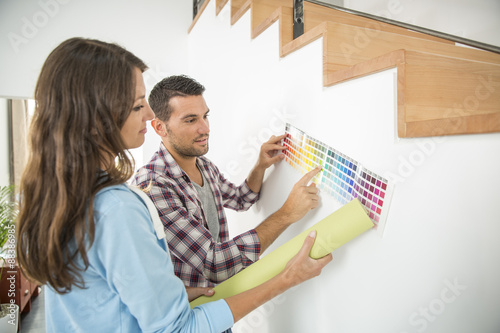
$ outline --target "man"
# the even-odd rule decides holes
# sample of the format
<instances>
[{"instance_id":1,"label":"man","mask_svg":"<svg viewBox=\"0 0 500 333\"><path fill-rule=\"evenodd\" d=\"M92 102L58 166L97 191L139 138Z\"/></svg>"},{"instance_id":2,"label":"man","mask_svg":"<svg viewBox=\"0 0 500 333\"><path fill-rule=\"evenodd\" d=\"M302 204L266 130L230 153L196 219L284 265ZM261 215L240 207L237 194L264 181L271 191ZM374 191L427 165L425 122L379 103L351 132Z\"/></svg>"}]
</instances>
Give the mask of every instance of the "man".
<instances>
[{"instance_id":1,"label":"man","mask_svg":"<svg viewBox=\"0 0 500 333\"><path fill-rule=\"evenodd\" d=\"M209 150L209 125L208 118L209 110L202 95L205 89L201 84L186 76L172 76L161 81L152 90L149 97L150 105L157 117L150 123L162 140L160 147L148 164L141 168L135 176L135 184L144 189L155 204L164 225L176 275L182 279L187 286L198 287L205 287L220 283L255 261L288 226L299 220L310 210L318 205L317 189L314 184L306 185L320 169L318 168L306 175L295 185L282 208L277 211L255 228L230 239L224 207L240 211L247 210L258 198L266 169L283 158L281 151L286 148L279 143L285 136L273 137L262 145L258 161L243 184L237 186L226 180L215 165L204 156Z\"/></svg>"}]
</instances>

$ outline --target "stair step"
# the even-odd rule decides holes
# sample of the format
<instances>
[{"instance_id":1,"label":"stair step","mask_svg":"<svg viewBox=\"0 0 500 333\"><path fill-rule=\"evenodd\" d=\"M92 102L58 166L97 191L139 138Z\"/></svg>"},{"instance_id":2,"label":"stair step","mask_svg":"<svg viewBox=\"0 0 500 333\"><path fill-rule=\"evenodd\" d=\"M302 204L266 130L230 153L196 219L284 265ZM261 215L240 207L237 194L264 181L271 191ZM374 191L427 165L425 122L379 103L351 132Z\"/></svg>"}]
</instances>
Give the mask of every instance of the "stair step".
<instances>
[{"instance_id":1,"label":"stair step","mask_svg":"<svg viewBox=\"0 0 500 333\"><path fill-rule=\"evenodd\" d=\"M496 53L438 42L387 32L374 30L367 28L361 28L343 24L327 22L327 29L324 38L324 46L326 50L326 55L324 64L327 72L335 71L384 54L399 49L413 50L440 55L476 61L481 61L496 64L500 64L500 55Z\"/></svg>"},{"instance_id":2,"label":"stair step","mask_svg":"<svg viewBox=\"0 0 500 333\"><path fill-rule=\"evenodd\" d=\"M398 137L416 137L460 134L500 132L500 54L456 45L451 41L427 35L307 2L304 3L304 34L293 40L293 9L291 0L231 0L231 24L235 23L249 8L251 12L251 26L252 38L256 37L277 21L279 22L280 53L282 57L321 37L323 38L323 71L324 85L328 86L391 68L397 68ZM222 7L228 0L217 0L217 10Z\"/></svg>"},{"instance_id":3,"label":"stair step","mask_svg":"<svg viewBox=\"0 0 500 333\"><path fill-rule=\"evenodd\" d=\"M389 24L358 16L327 7L322 6L312 3L304 2L304 32L310 31L326 21L340 23L365 28L401 34L402 35L437 41L449 44L455 44L451 41L417 32ZM277 11L281 7L287 10L286 13L293 13L293 4L292 0L253 0L251 8L252 12L252 38L254 38L267 29L272 23L276 21ZM289 36L291 42L293 38L293 34Z\"/></svg>"},{"instance_id":4,"label":"stair step","mask_svg":"<svg viewBox=\"0 0 500 333\"><path fill-rule=\"evenodd\" d=\"M455 58L415 51L405 50L404 61L398 65L398 136L403 137L414 137L480 133L500 132L500 64L494 64L477 61Z\"/></svg>"},{"instance_id":5,"label":"stair step","mask_svg":"<svg viewBox=\"0 0 500 333\"><path fill-rule=\"evenodd\" d=\"M216 15L218 15L227 3L230 0L216 0Z\"/></svg>"},{"instance_id":6,"label":"stair step","mask_svg":"<svg viewBox=\"0 0 500 333\"><path fill-rule=\"evenodd\" d=\"M252 0L231 0L231 25L233 25L250 9L252 2Z\"/></svg>"}]
</instances>

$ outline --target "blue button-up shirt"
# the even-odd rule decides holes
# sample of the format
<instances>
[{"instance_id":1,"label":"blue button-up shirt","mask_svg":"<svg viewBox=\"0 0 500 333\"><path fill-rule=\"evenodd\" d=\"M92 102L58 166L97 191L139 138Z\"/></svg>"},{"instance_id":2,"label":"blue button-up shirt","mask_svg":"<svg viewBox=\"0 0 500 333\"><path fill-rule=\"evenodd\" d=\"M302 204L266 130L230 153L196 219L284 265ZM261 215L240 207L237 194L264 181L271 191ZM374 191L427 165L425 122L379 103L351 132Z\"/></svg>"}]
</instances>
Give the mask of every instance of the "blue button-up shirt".
<instances>
[{"instance_id":1,"label":"blue button-up shirt","mask_svg":"<svg viewBox=\"0 0 500 333\"><path fill-rule=\"evenodd\" d=\"M86 288L73 287L69 293L59 294L49 287L45 287L45 299L47 332L209 332L220 333L233 325L232 313L224 300L214 302L192 309L189 305L186 291L181 280L175 276L168 249L164 240L157 237L150 214L144 201L124 184L103 189L96 195L94 203L95 239L87 254L91 265L81 274Z\"/></svg>"}]
</instances>

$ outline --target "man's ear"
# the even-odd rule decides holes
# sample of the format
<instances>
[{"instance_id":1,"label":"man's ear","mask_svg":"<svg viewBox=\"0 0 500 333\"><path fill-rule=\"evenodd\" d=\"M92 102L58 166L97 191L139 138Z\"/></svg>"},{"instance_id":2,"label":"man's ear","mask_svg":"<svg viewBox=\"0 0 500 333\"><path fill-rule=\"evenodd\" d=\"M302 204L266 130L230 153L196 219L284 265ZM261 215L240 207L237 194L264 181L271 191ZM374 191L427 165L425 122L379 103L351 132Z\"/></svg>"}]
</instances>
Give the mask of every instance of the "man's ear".
<instances>
[{"instance_id":1,"label":"man's ear","mask_svg":"<svg viewBox=\"0 0 500 333\"><path fill-rule=\"evenodd\" d=\"M155 118L151 121L151 125L155 131L160 137L164 137L167 135L166 124L162 121L157 118Z\"/></svg>"}]
</instances>

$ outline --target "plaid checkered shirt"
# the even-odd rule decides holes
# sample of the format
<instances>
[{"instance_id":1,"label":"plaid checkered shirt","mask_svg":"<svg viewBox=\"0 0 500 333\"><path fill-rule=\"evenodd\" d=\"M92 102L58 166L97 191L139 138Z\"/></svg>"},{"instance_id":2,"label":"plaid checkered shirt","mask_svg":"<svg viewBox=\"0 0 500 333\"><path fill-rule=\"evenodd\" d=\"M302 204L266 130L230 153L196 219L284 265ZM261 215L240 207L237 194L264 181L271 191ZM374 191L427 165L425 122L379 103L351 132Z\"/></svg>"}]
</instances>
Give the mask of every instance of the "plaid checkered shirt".
<instances>
[{"instance_id":1,"label":"plaid checkered shirt","mask_svg":"<svg viewBox=\"0 0 500 333\"><path fill-rule=\"evenodd\" d=\"M211 188L215 201L220 224L219 236L220 242L216 243L210 234L200 198L188 175L183 171L162 143L160 148L153 156L149 163L139 169L135 176L133 183L143 189L152 185L147 193L155 205L163 223L176 275L184 281L185 285L199 287L213 286L227 279L257 260L260 252L260 242L254 229L248 231L230 239L224 207L239 211L248 210L258 199L260 194L252 192L245 181L242 185L237 186L225 179L216 166L205 157L197 157L197 164Z\"/></svg>"}]
</instances>

